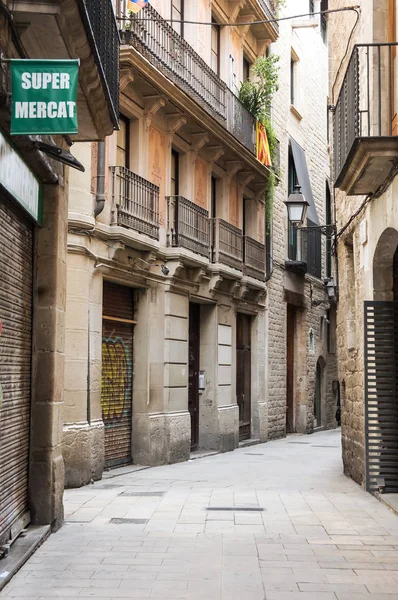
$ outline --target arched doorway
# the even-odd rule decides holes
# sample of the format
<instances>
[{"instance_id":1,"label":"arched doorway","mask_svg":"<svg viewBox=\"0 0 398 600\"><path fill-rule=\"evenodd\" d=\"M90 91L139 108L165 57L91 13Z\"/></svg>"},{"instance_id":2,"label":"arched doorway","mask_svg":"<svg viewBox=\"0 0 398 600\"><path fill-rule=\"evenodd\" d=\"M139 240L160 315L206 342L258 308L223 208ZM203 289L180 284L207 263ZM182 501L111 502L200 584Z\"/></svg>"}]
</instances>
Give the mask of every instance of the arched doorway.
<instances>
[{"instance_id":1,"label":"arched doorway","mask_svg":"<svg viewBox=\"0 0 398 600\"><path fill-rule=\"evenodd\" d=\"M379 491L389 493L398 491L398 231L389 227L382 234L377 245L373 261L373 291L374 301L365 301L365 434L366 456L366 488L372 492Z\"/></svg>"}]
</instances>

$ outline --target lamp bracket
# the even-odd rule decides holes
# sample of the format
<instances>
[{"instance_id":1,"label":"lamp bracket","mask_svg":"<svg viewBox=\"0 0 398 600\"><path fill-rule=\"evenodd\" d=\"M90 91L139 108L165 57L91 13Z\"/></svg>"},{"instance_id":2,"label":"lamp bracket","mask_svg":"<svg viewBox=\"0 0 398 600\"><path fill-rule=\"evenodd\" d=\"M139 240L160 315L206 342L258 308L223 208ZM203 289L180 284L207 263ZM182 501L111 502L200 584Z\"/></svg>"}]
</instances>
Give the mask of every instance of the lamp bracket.
<instances>
[{"instance_id":1,"label":"lamp bracket","mask_svg":"<svg viewBox=\"0 0 398 600\"><path fill-rule=\"evenodd\" d=\"M326 225L312 226L304 227L297 225L292 224L298 230L306 232L317 231L318 231L323 235L331 237L337 233L337 230L336 225L332 224Z\"/></svg>"}]
</instances>

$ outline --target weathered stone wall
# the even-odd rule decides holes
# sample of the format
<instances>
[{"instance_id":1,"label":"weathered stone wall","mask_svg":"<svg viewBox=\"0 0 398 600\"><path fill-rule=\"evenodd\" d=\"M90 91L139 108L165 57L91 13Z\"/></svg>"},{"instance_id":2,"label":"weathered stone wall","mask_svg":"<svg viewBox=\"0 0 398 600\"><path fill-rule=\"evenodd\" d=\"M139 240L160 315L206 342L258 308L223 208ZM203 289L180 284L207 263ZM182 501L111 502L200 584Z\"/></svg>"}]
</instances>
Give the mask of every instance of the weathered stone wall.
<instances>
[{"instance_id":1,"label":"weathered stone wall","mask_svg":"<svg viewBox=\"0 0 398 600\"><path fill-rule=\"evenodd\" d=\"M364 301L378 299L374 292L373 262L376 248L383 233L387 228L398 229L398 216L393 200L396 195L398 184L396 178L385 194L369 203L339 238L338 246L339 286L339 300L337 316L337 344L342 407L342 435L344 468L346 473L363 486L365 479L365 438L364 403ZM352 12L337 13L329 17L330 74L329 81L330 104L336 103L353 45L359 43L387 42L388 0L362 0L359 20L345 58L346 45L356 20L356 14ZM343 191L335 190L335 197L338 228L344 228L365 199L360 196L347 196ZM342 0L334 0L329 8L338 8L347 4ZM365 233L361 236L360 225Z\"/></svg>"},{"instance_id":2,"label":"weathered stone wall","mask_svg":"<svg viewBox=\"0 0 398 600\"><path fill-rule=\"evenodd\" d=\"M269 436L273 438L285 435L286 409L286 311L285 290L293 291L305 298L305 308L296 313L295 358L295 422L296 430L310 433L313 429L313 418L316 365L319 358L324 366L323 375L324 384L323 397L322 426L334 428L337 397L332 391L332 381L337 378L336 356L332 353L328 353L325 333L326 323L320 319L326 315L328 304L323 282L310 276L298 276L285 271L285 261L287 257L287 216L284 202L288 195L288 161L289 135L305 149L310 179L320 224L325 223L325 199L326 181L329 176L329 153L327 135L327 47L322 38L318 17L297 20L280 22L280 37L270 50L280 56L279 87L273 106L273 118L280 148L281 181L275 194L273 226L274 272L268 284L269 361L268 370L269 392ZM283 12L284 16L308 12L308 2L290 0ZM296 105L291 108L290 69L292 54L296 60ZM311 328L315 334L315 351L312 355L308 350L308 335ZM311 299L323 302L319 307L311 307ZM325 261L323 256L321 277L325 277ZM323 254L325 251L325 240L323 239Z\"/></svg>"}]
</instances>

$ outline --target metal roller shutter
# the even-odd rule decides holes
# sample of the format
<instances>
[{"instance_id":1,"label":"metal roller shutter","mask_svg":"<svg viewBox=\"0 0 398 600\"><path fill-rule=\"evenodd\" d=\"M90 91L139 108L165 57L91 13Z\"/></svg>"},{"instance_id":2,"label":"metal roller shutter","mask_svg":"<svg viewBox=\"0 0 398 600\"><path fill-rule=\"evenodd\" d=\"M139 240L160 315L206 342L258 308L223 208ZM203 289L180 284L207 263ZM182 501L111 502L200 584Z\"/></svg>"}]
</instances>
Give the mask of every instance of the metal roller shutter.
<instances>
[{"instance_id":1,"label":"metal roller shutter","mask_svg":"<svg viewBox=\"0 0 398 600\"><path fill-rule=\"evenodd\" d=\"M102 370L101 403L105 432L105 463L108 468L131 462L132 406L133 339L133 289L104 281L103 296Z\"/></svg>"},{"instance_id":2,"label":"metal roller shutter","mask_svg":"<svg viewBox=\"0 0 398 600\"><path fill-rule=\"evenodd\" d=\"M0 318L2 325L2 332L0 336L0 380L3 390L3 401L0 411L0 542L3 542L15 534L14 528L24 526L28 520L28 483L30 428L30 416L32 328L33 232L32 224L0 196Z\"/></svg>"}]
</instances>

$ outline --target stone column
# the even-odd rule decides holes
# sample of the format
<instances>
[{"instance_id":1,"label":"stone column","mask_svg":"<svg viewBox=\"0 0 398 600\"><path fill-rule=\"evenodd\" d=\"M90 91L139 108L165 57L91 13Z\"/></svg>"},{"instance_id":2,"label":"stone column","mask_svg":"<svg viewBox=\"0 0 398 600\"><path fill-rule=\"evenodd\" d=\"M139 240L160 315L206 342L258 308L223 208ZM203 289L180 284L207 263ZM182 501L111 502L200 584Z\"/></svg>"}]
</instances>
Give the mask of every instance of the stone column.
<instances>
[{"instance_id":1,"label":"stone column","mask_svg":"<svg viewBox=\"0 0 398 600\"><path fill-rule=\"evenodd\" d=\"M62 409L64 389L64 346L66 283L67 185L63 180L58 186L44 186L43 227L36 229L36 250L34 296L33 341L31 431L31 452L29 482L29 491L32 522L37 525L52 523L53 530L59 528L63 521L63 511L64 467L62 455Z\"/></svg>"}]
</instances>

